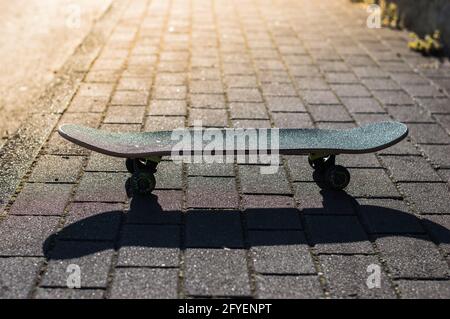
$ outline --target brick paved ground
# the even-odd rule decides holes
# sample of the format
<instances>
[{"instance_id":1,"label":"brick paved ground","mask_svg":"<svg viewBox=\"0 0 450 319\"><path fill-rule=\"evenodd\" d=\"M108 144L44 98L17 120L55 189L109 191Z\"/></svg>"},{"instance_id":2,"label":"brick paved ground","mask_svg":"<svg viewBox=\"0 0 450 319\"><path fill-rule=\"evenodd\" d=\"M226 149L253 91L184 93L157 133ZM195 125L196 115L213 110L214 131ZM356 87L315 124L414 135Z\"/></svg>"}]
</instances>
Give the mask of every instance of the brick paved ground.
<instances>
[{"instance_id":1,"label":"brick paved ground","mask_svg":"<svg viewBox=\"0 0 450 319\"><path fill-rule=\"evenodd\" d=\"M450 257L450 100L450 66L411 52L406 48L406 33L392 30L370 30L365 27L366 11L346 0L284 1L117 0L63 70L66 74L41 101L43 112L35 114L23 129L1 152L0 196L0 297L73 298L246 296L253 297L374 297L379 298L450 297L449 267ZM380 153L338 159L350 168L353 178L347 192L322 191L317 187L304 157L284 156L280 171L274 176L260 175L257 165L180 165L163 160L157 174L158 185L153 198L127 200L123 186L127 175L122 161L91 153L64 142L55 131L58 124L71 122L118 131L160 130L190 125L200 118L206 126L255 127L350 127L373 121L395 119L408 123L411 138ZM82 274L82 289L66 289L67 265L79 264ZM381 266L381 288L367 289L367 267L372 264Z\"/></svg>"}]
</instances>

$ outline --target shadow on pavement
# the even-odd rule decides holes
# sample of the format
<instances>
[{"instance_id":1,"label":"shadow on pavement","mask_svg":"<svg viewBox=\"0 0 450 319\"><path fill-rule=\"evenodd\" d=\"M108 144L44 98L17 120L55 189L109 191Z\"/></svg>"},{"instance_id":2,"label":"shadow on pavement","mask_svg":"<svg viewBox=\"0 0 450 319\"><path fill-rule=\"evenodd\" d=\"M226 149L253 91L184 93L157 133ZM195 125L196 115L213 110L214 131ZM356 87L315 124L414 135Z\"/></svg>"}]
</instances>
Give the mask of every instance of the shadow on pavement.
<instances>
[{"instance_id":1,"label":"shadow on pavement","mask_svg":"<svg viewBox=\"0 0 450 319\"><path fill-rule=\"evenodd\" d=\"M68 225L59 232L48 237L43 244L43 250L46 258L56 260L77 258L107 249L117 249L128 246L139 247L184 248L188 247L199 248L247 248L251 246L312 245L346 243L355 243L370 240L367 236L367 229L372 239L387 236L422 238L426 235L423 225L434 234L438 234L439 239L433 239L437 243L450 243L450 230L426 218L420 219L410 213L395 209L370 205L359 205L355 199L343 191L320 190L323 200L323 208L303 208L303 224L308 234L308 242L305 238L298 209L292 208L253 208L244 212L248 232L247 240L243 238L241 213L237 211L223 210L193 210L183 215L180 211L164 211L159 204L157 196L137 197L131 200L130 209L127 213L112 211L101 213L78 221ZM74 245L72 250L52 249L59 241L84 242L84 245ZM111 240L99 240L103 234L112 234ZM114 240L122 222L122 228L118 242ZM350 211L346 205L350 200L351 206Z\"/></svg>"}]
</instances>

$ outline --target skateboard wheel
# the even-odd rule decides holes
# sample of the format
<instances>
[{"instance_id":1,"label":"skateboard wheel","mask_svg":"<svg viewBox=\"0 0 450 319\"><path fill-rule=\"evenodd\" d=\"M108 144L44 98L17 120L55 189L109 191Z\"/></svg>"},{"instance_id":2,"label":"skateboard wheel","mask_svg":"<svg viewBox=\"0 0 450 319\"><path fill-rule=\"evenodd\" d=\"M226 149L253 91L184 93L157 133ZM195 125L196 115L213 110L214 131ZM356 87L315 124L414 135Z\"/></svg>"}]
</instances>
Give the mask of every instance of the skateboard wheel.
<instances>
[{"instance_id":1,"label":"skateboard wheel","mask_svg":"<svg viewBox=\"0 0 450 319\"><path fill-rule=\"evenodd\" d=\"M335 166L330 166L325 172L325 179L331 189L340 190L344 189L349 183L350 181L350 173L345 167L338 165Z\"/></svg>"},{"instance_id":2,"label":"skateboard wheel","mask_svg":"<svg viewBox=\"0 0 450 319\"><path fill-rule=\"evenodd\" d=\"M149 173L144 172L134 173L131 179L131 185L132 193L135 194L150 194L154 189L156 185L156 181L154 175L155 174Z\"/></svg>"},{"instance_id":3,"label":"skateboard wheel","mask_svg":"<svg viewBox=\"0 0 450 319\"><path fill-rule=\"evenodd\" d=\"M129 158L127 158L125 162L126 166L128 172L132 174L135 172L134 161L133 159Z\"/></svg>"},{"instance_id":4,"label":"skateboard wheel","mask_svg":"<svg viewBox=\"0 0 450 319\"><path fill-rule=\"evenodd\" d=\"M335 156L333 155L329 155L331 156L324 157L320 157L316 159L311 159L310 155L309 157L308 155L308 162L311 167L315 170L323 171L324 170L328 167L331 166L333 166L335 161Z\"/></svg>"}]
</instances>

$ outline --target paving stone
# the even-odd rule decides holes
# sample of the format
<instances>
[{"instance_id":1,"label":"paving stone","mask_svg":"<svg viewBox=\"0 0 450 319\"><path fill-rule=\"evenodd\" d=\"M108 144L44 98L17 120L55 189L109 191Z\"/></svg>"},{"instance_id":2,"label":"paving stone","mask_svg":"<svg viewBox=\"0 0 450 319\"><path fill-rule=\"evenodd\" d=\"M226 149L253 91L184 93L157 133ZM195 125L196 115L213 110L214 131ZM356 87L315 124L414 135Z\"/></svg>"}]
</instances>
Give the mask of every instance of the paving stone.
<instances>
[{"instance_id":1,"label":"paving stone","mask_svg":"<svg viewBox=\"0 0 450 319\"><path fill-rule=\"evenodd\" d=\"M268 119L268 114L267 116L265 107L263 103L230 103L229 107L230 115L232 119Z\"/></svg>"},{"instance_id":2,"label":"paving stone","mask_svg":"<svg viewBox=\"0 0 450 319\"><path fill-rule=\"evenodd\" d=\"M306 112L305 106L302 102L298 97L291 96L289 97L266 97L266 99L267 105L270 111L275 112Z\"/></svg>"},{"instance_id":3,"label":"paving stone","mask_svg":"<svg viewBox=\"0 0 450 319\"><path fill-rule=\"evenodd\" d=\"M390 79L364 79L363 78L362 83L371 90L392 90L396 91L401 89L401 87L394 81Z\"/></svg>"},{"instance_id":4,"label":"paving stone","mask_svg":"<svg viewBox=\"0 0 450 319\"><path fill-rule=\"evenodd\" d=\"M385 164L389 169L395 181L399 182L408 181L441 181L441 178L425 159L423 157L413 156L383 156L382 159Z\"/></svg>"},{"instance_id":5,"label":"paving stone","mask_svg":"<svg viewBox=\"0 0 450 319\"><path fill-rule=\"evenodd\" d=\"M325 90L327 91L303 91L302 90L301 95L305 101L309 104L319 104L327 105L340 104L339 101L332 91Z\"/></svg>"},{"instance_id":6,"label":"paving stone","mask_svg":"<svg viewBox=\"0 0 450 319\"><path fill-rule=\"evenodd\" d=\"M138 106L142 105L143 106L147 105L149 95L149 91L116 91L113 95L111 102L111 105L125 105Z\"/></svg>"},{"instance_id":7,"label":"paving stone","mask_svg":"<svg viewBox=\"0 0 450 319\"><path fill-rule=\"evenodd\" d=\"M383 91L379 90L381 91L374 91L373 94L385 105L414 105L414 102L410 96L406 93L402 91Z\"/></svg>"},{"instance_id":8,"label":"paving stone","mask_svg":"<svg viewBox=\"0 0 450 319\"><path fill-rule=\"evenodd\" d=\"M90 112L99 113L103 112L106 108L109 101L109 97L103 96L98 97L86 96L82 96L76 95L71 102L66 112L69 113L78 113L83 112L88 113Z\"/></svg>"},{"instance_id":9,"label":"paving stone","mask_svg":"<svg viewBox=\"0 0 450 319\"><path fill-rule=\"evenodd\" d=\"M359 197L398 197L400 196L396 188L389 178L385 171L382 169L349 169L351 176L351 180L349 186L346 188L346 192L352 196Z\"/></svg>"},{"instance_id":10,"label":"paving stone","mask_svg":"<svg viewBox=\"0 0 450 319\"><path fill-rule=\"evenodd\" d=\"M56 228L60 217L48 216L8 216L0 225L1 232L0 239L0 256L42 256L44 247L43 246L44 242Z\"/></svg>"},{"instance_id":11,"label":"paving stone","mask_svg":"<svg viewBox=\"0 0 450 319\"><path fill-rule=\"evenodd\" d=\"M272 116L275 126L279 128L312 128L313 126L310 115L307 113L273 113Z\"/></svg>"},{"instance_id":12,"label":"paving stone","mask_svg":"<svg viewBox=\"0 0 450 319\"><path fill-rule=\"evenodd\" d=\"M214 177L188 177L187 203L188 207L195 208L236 208L238 205L238 196L234 178Z\"/></svg>"},{"instance_id":13,"label":"paving stone","mask_svg":"<svg viewBox=\"0 0 450 319\"><path fill-rule=\"evenodd\" d=\"M396 106L394 107L388 107L389 113L398 121L405 123L434 123L434 121L428 113L428 112L419 107L409 106Z\"/></svg>"},{"instance_id":14,"label":"paving stone","mask_svg":"<svg viewBox=\"0 0 450 319\"><path fill-rule=\"evenodd\" d=\"M406 138L406 139L388 148L382 150L378 152L381 155L420 155L419 151L409 138Z\"/></svg>"},{"instance_id":15,"label":"paving stone","mask_svg":"<svg viewBox=\"0 0 450 319\"><path fill-rule=\"evenodd\" d=\"M107 283L107 279L113 253L113 247L111 243L100 242L58 241L50 252L48 266L41 282L41 286L46 287L67 287L67 280L71 273L68 269L69 265L76 265L80 267L81 283L81 287L106 287Z\"/></svg>"},{"instance_id":16,"label":"paving stone","mask_svg":"<svg viewBox=\"0 0 450 319\"><path fill-rule=\"evenodd\" d=\"M133 224L181 224L181 211L183 207L183 193L179 190L156 190L149 196L132 198L127 216L126 222Z\"/></svg>"},{"instance_id":17,"label":"paving stone","mask_svg":"<svg viewBox=\"0 0 450 319\"><path fill-rule=\"evenodd\" d=\"M378 257L372 256L357 256L328 255L319 257L329 289L331 297L336 298L395 298L396 296L387 275L381 270L380 287L369 288L367 284L370 275L373 274L373 270L369 268L372 264L381 267Z\"/></svg>"},{"instance_id":18,"label":"paving stone","mask_svg":"<svg viewBox=\"0 0 450 319\"><path fill-rule=\"evenodd\" d=\"M151 78L142 78L126 77L122 77L119 82L116 89L120 91L126 90L133 91L150 91L151 85L152 83Z\"/></svg>"},{"instance_id":19,"label":"paving stone","mask_svg":"<svg viewBox=\"0 0 450 319\"><path fill-rule=\"evenodd\" d=\"M257 81L255 76L253 75L237 75L231 76L231 75L224 78L226 85L230 88L234 87L239 88L252 88L257 87Z\"/></svg>"},{"instance_id":20,"label":"paving stone","mask_svg":"<svg viewBox=\"0 0 450 319\"><path fill-rule=\"evenodd\" d=\"M447 280L438 281L422 280L400 280L395 282L398 286L401 293L402 298L409 299L446 299L450 293L450 282Z\"/></svg>"},{"instance_id":21,"label":"paving stone","mask_svg":"<svg viewBox=\"0 0 450 319\"><path fill-rule=\"evenodd\" d=\"M422 218L422 222L429 235L432 240L440 246L440 248L447 252L450 252L450 215L429 215Z\"/></svg>"},{"instance_id":22,"label":"paving stone","mask_svg":"<svg viewBox=\"0 0 450 319\"><path fill-rule=\"evenodd\" d=\"M305 237L304 233L300 231L284 231L250 231L248 234L251 254L255 271L259 273L274 274L314 274L315 270Z\"/></svg>"},{"instance_id":23,"label":"paving stone","mask_svg":"<svg viewBox=\"0 0 450 319\"><path fill-rule=\"evenodd\" d=\"M115 202L121 202L126 201L125 182L128 177L128 174L122 173L108 173L90 172L86 172L83 176L76 191L75 198L76 201L92 201Z\"/></svg>"},{"instance_id":24,"label":"paving stone","mask_svg":"<svg viewBox=\"0 0 450 319\"><path fill-rule=\"evenodd\" d=\"M289 196L265 195L243 195L243 206L245 210L245 215L247 228L252 229L301 229L302 227L300 221L298 210L294 208L293 198Z\"/></svg>"},{"instance_id":25,"label":"paving stone","mask_svg":"<svg viewBox=\"0 0 450 319\"><path fill-rule=\"evenodd\" d=\"M119 254L117 266L141 266L164 267L177 267L179 263L180 231L179 226L173 225L126 225L122 231Z\"/></svg>"},{"instance_id":26,"label":"paving stone","mask_svg":"<svg viewBox=\"0 0 450 319\"><path fill-rule=\"evenodd\" d=\"M243 246L243 237L240 217L238 212L234 211L201 211L193 210L188 212L186 216L185 235L185 243L187 247L204 247L221 248L226 247L235 248L239 248Z\"/></svg>"},{"instance_id":27,"label":"paving stone","mask_svg":"<svg viewBox=\"0 0 450 319\"><path fill-rule=\"evenodd\" d=\"M329 72L331 73L326 73L325 76L328 82L334 84L352 84L359 83L359 79L352 73L342 72Z\"/></svg>"},{"instance_id":28,"label":"paving stone","mask_svg":"<svg viewBox=\"0 0 450 319\"><path fill-rule=\"evenodd\" d=\"M327 190L323 190L314 182L310 182L306 183L295 183L294 186L295 196L300 208L302 209L305 214L311 214L315 215L320 214L343 214L348 215L354 214L354 211L352 203L352 198L342 191Z\"/></svg>"},{"instance_id":29,"label":"paving stone","mask_svg":"<svg viewBox=\"0 0 450 319\"><path fill-rule=\"evenodd\" d=\"M68 210L68 214L66 218L64 228L58 233L58 238L68 240L114 240L117 236L119 229L119 227L123 213L122 204L89 202L87 203L75 203L71 204Z\"/></svg>"},{"instance_id":30,"label":"paving stone","mask_svg":"<svg viewBox=\"0 0 450 319\"><path fill-rule=\"evenodd\" d=\"M363 86L359 84L335 84L330 86L339 97L370 97L371 93Z\"/></svg>"},{"instance_id":31,"label":"paving stone","mask_svg":"<svg viewBox=\"0 0 450 319\"><path fill-rule=\"evenodd\" d=\"M10 214L15 215L63 215L65 206L68 202L73 185L67 184L53 184L31 183L27 183L17 197L17 198L11 208Z\"/></svg>"},{"instance_id":32,"label":"paving stone","mask_svg":"<svg viewBox=\"0 0 450 319\"><path fill-rule=\"evenodd\" d=\"M443 126L443 127L450 135L450 115L446 114L440 115L441 114L436 114L434 115L438 123Z\"/></svg>"},{"instance_id":33,"label":"paving stone","mask_svg":"<svg viewBox=\"0 0 450 319\"><path fill-rule=\"evenodd\" d=\"M170 298L172 299L177 298L178 269L170 269L158 268L154 269L150 268L118 268L115 272L110 294L110 298L117 299L129 298L134 299L165 299Z\"/></svg>"},{"instance_id":34,"label":"paving stone","mask_svg":"<svg viewBox=\"0 0 450 319\"><path fill-rule=\"evenodd\" d=\"M39 159L28 181L35 182L50 182L71 183L75 182L77 178L83 162L83 158L76 156L64 156L43 155Z\"/></svg>"},{"instance_id":35,"label":"paving stone","mask_svg":"<svg viewBox=\"0 0 450 319\"><path fill-rule=\"evenodd\" d=\"M191 93L215 94L225 93L224 92L224 91L221 81L199 80L195 80L190 82L189 89Z\"/></svg>"},{"instance_id":36,"label":"paving stone","mask_svg":"<svg viewBox=\"0 0 450 319\"><path fill-rule=\"evenodd\" d=\"M215 108L224 109L225 107L225 100L224 95L220 94L190 94L191 107L194 108Z\"/></svg>"},{"instance_id":37,"label":"paving stone","mask_svg":"<svg viewBox=\"0 0 450 319\"><path fill-rule=\"evenodd\" d=\"M43 258L8 257L6 258L0 258L0 269L3 269L0 273L0 298L5 299L23 299L28 298L28 296L34 286L35 279L38 274Z\"/></svg>"},{"instance_id":38,"label":"paving stone","mask_svg":"<svg viewBox=\"0 0 450 319\"><path fill-rule=\"evenodd\" d=\"M318 278L315 276L271 276L266 275L262 276L257 276L256 278L257 294L259 298L265 299L269 298L290 299L306 299L321 298L323 293Z\"/></svg>"},{"instance_id":39,"label":"paving stone","mask_svg":"<svg viewBox=\"0 0 450 319\"><path fill-rule=\"evenodd\" d=\"M359 113L359 112L363 113L367 112L376 113L381 113L385 112L378 101L372 98L364 97L357 97L353 98L342 98L341 100L342 102L349 111L351 113Z\"/></svg>"},{"instance_id":40,"label":"paving stone","mask_svg":"<svg viewBox=\"0 0 450 319\"><path fill-rule=\"evenodd\" d=\"M373 249L363 228L359 222L357 216L338 216L316 215L307 215L305 216L307 231L316 250L320 253L347 253L373 253Z\"/></svg>"},{"instance_id":41,"label":"paving stone","mask_svg":"<svg viewBox=\"0 0 450 319\"><path fill-rule=\"evenodd\" d=\"M150 106L149 115L157 115L178 116L186 116L186 101L180 100L151 100Z\"/></svg>"},{"instance_id":42,"label":"paving stone","mask_svg":"<svg viewBox=\"0 0 450 319\"><path fill-rule=\"evenodd\" d=\"M284 83L263 83L261 86L262 92L264 96L272 96L279 97L288 96L286 97L293 96L297 96L296 90L292 84Z\"/></svg>"},{"instance_id":43,"label":"paving stone","mask_svg":"<svg viewBox=\"0 0 450 319\"><path fill-rule=\"evenodd\" d=\"M359 67L354 67L353 70L358 77L362 79L367 78L386 78L388 77L387 73L380 68L379 67L367 66L357 66Z\"/></svg>"},{"instance_id":44,"label":"paving stone","mask_svg":"<svg viewBox=\"0 0 450 319\"><path fill-rule=\"evenodd\" d=\"M403 85L403 87L411 96L416 97L445 97L444 93L439 91L437 88L431 85L425 85L409 84L407 85Z\"/></svg>"},{"instance_id":45,"label":"paving stone","mask_svg":"<svg viewBox=\"0 0 450 319\"><path fill-rule=\"evenodd\" d=\"M120 72L117 70L102 70L100 71L89 71L85 78L85 81L90 82L110 83L114 83L118 80L120 76Z\"/></svg>"},{"instance_id":46,"label":"paving stone","mask_svg":"<svg viewBox=\"0 0 450 319\"><path fill-rule=\"evenodd\" d=\"M35 298L38 299L103 299L104 290L100 289L81 289L59 288L38 288L36 291Z\"/></svg>"},{"instance_id":47,"label":"paving stone","mask_svg":"<svg viewBox=\"0 0 450 319\"><path fill-rule=\"evenodd\" d=\"M191 126L195 125L196 121L200 121L201 125L207 127L226 127L228 123L227 112L225 109L191 109L189 115L189 125Z\"/></svg>"},{"instance_id":48,"label":"paving stone","mask_svg":"<svg viewBox=\"0 0 450 319\"><path fill-rule=\"evenodd\" d=\"M155 81L155 85L161 86L170 85L186 85L187 79L187 74L182 72L178 73L170 73L158 72L156 75ZM195 72L192 72L192 75L194 79Z\"/></svg>"},{"instance_id":49,"label":"paving stone","mask_svg":"<svg viewBox=\"0 0 450 319\"><path fill-rule=\"evenodd\" d=\"M192 163L187 165L188 176L195 176L216 177L235 177L234 167L233 163Z\"/></svg>"},{"instance_id":50,"label":"paving stone","mask_svg":"<svg viewBox=\"0 0 450 319\"><path fill-rule=\"evenodd\" d=\"M271 124L269 120L252 120L240 119L238 120L232 120L232 124L234 128L245 128L243 129L250 128L271 128Z\"/></svg>"},{"instance_id":51,"label":"paving stone","mask_svg":"<svg viewBox=\"0 0 450 319\"><path fill-rule=\"evenodd\" d=\"M310 107L310 111L315 121L349 121L349 122L353 121L351 117L348 114L345 109L342 105L315 105Z\"/></svg>"},{"instance_id":52,"label":"paving stone","mask_svg":"<svg viewBox=\"0 0 450 319\"><path fill-rule=\"evenodd\" d=\"M284 171L281 166L275 174L261 174L260 168L263 166L249 165L239 165L239 172L241 183L242 192L246 194L291 194L288 182Z\"/></svg>"},{"instance_id":53,"label":"paving stone","mask_svg":"<svg viewBox=\"0 0 450 319\"><path fill-rule=\"evenodd\" d=\"M146 117L144 129L146 131L156 131L173 130L179 128L185 128L185 117L181 116L149 116Z\"/></svg>"},{"instance_id":54,"label":"paving stone","mask_svg":"<svg viewBox=\"0 0 450 319\"><path fill-rule=\"evenodd\" d=\"M105 123L120 124L138 124L142 123L145 111L145 107L133 106L110 106L107 112L103 122Z\"/></svg>"},{"instance_id":55,"label":"paving stone","mask_svg":"<svg viewBox=\"0 0 450 319\"><path fill-rule=\"evenodd\" d=\"M248 296L251 294L245 254L245 250L203 249L187 249L185 253L185 290L188 295L197 296Z\"/></svg>"},{"instance_id":56,"label":"paving stone","mask_svg":"<svg viewBox=\"0 0 450 319\"><path fill-rule=\"evenodd\" d=\"M182 189L182 166L179 162L165 161L161 161L158 165L156 175L155 173L156 185L156 189Z\"/></svg>"},{"instance_id":57,"label":"paving stone","mask_svg":"<svg viewBox=\"0 0 450 319\"><path fill-rule=\"evenodd\" d=\"M381 166L377 158L374 154L368 153L370 154L340 154L336 159L336 163L345 167L350 168L380 168Z\"/></svg>"},{"instance_id":58,"label":"paving stone","mask_svg":"<svg viewBox=\"0 0 450 319\"><path fill-rule=\"evenodd\" d=\"M393 277L398 278L442 278L448 276L448 266L440 254L436 247L427 237L419 235L415 235L412 237L403 237L395 236L377 237L376 243L381 253L382 258L386 261L389 270Z\"/></svg>"},{"instance_id":59,"label":"paving stone","mask_svg":"<svg viewBox=\"0 0 450 319\"><path fill-rule=\"evenodd\" d=\"M412 202L420 213L425 214L448 214L449 212L450 202L448 186L444 183L401 183L399 186L402 192L404 193L408 200Z\"/></svg>"},{"instance_id":60,"label":"paving stone","mask_svg":"<svg viewBox=\"0 0 450 319\"><path fill-rule=\"evenodd\" d=\"M182 100L186 99L186 93L187 91L186 86L177 85L179 86L172 85L170 86L158 86L154 87L154 90L152 96L155 99L164 99L175 100L177 99Z\"/></svg>"},{"instance_id":61,"label":"paving stone","mask_svg":"<svg viewBox=\"0 0 450 319\"><path fill-rule=\"evenodd\" d=\"M393 233L397 234L406 233L424 233L424 230L419 219L416 216L409 212L409 209L405 202L400 200L386 199L359 199L357 209L369 233Z\"/></svg>"},{"instance_id":62,"label":"paving stone","mask_svg":"<svg viewBox=\"0 0 450 319\"><path fill-rule=\"evenodd\" d=\"M262 98L261 95L257 89L251 89L229 88L227 92L228 96L228 100L231 102L262 102Z\"/></svg>"},{"instance_id":63,"label":"paving stone","mask_svg":"<svg viewBox=\"0 0 450 319\"><path fill-rule=\"evenodd\" d=\"M450 100L447 98L417 98L417 100L423 107L427 109L432 113L437 113L446 114L450 113Z\"/></svg>"}]
</instances>

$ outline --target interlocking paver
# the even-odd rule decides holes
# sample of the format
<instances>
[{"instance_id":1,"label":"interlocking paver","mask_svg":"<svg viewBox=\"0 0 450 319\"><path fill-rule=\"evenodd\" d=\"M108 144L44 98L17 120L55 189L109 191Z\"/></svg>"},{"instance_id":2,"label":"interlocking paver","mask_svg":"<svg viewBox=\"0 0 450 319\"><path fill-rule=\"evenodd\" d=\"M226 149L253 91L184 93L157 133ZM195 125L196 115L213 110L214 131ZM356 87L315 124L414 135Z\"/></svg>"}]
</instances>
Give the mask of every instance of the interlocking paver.
<instances>
[{"instance_id":1,"label":"interlocking paver","mask_svg":"<svg viewBox=\"0 0 450 319\"><path fill-rule=\"evenodd\" d=\"M396 282L401 292L402 298L409 299L445 299L450 293L450 282L447 280L438 281L422 280L398 280Z\"/></svg>"},{"instance_id":2,"label":"interlocking paver","mask_svg":"<svg viewBox=\"0 0 450 319\"><path fill-rule=\"evenodd\" d=\"M250 231L248 235L250 247L250 253L253 260L253 264L256 272L270 274L311 274L315 273L314 265L306 241L304 233L300 231Z\"/></svg>"},{"instance_id":3,"label":"interlocking paver","mask_svg":"<svg viewBox=\"0 0 450 319\"><path fill-rule=\"evenodd\" d=\"M373 253L373 249L363 228L356 216L306 215L306 227L311 237L312 243L319 253Z\"/></svg>"},{"instance_id":4,"label":"interlocking paver","mask_svg":"<svg viewBox=\"0 0 450 319\"><path fill-rule=\"evenodd\" d=\"M34 280L44 259L38 258L12 257L0 257L0 269L3 269L0 273L0 280L1 284L0 293L0 298L5 299L27 298L30 291L34 285Z\"/></svg>"},{"instance_id":5,"label":"interlocking paver","mask_svg":"<svg viewBox=\"0 0 450 319\"><path fill-rule=\"evenodd\" d=\"M68 269L69 265L76 265L80 267L81 283L81 287L106 287L108 270L110 266L113 252L113 248L110 243L98 242L58 241L55 246L50 252L48 264L46 271L41 282L41 286L48 287L67 287L67 282L69 274Z\"/></svg>"},{"instance_id":6,"label":"interlocking paver","mask_svg":"<svg viewBox=\"0 0 450 319\"><path fill-rule=\"evenodd\" d=\"M185 256L185 290L188 295L201 296L250 296L250 286L247 269L245 254L244 250L204 249L187 249Z\"/></svg>"},{"instance_id":7,"label":"interlocking paver","mask_svg":"<svg viewBox=\"0 0 450 319\"><path fill-rule=\"evenodd\" d=\"M64 215L64 209L69 199L73 185L67 184L53 184L31 183L26 184L11 208L10 213L14 215ZM37 197L40 200L36 200Z\"/></svg>"},{"instance_id":8,"label":"interlocking paver","mask_svg":"<svg viewBox=\"0 0 450 319\"><path fill-rule=\"evenodd\" d=\"M441 181L440 177L436 172L430 165L423 157L411 156L383 156L382 159L392 174L395 181L399 182L406 181Z\"/></svg>"},{"instance_id":9,"label":"interlocking paver","mask_svg":"<svg viewBox=\"0 0 450 319\"><path fill-rule=\"evenodd\" d=\"M122 202L126 200L125 182L128 177L128 174L122 173L108 173L90 172L86 172L83 176L80 182L75 195L75 200L80 201L93 201L116 202Z\"/></svg>"},{"instance_id":10,"label":"interlocking paver","mask_svg":"<svg viewBox=\"0 0 450 319\"><path fill-rule=\"evenodd\" d=\"M389 178L386 172L382 169L361 169L350 169L350 172L352 180L346 190L348 194L357 197L399 197L400 195L394 185Z\"/></svg>"},{"instance_id":11,"label":"interlocking paver","mask_svg":"<svg viewBox=\"0 0 450 319\"><path fill-rule=\"evenodd\" d=\"M171 225L126 225L122 231L119 254L117 266L148 266L161 267L178 266L179 261L180 233L179 226Z\"/></svg>"},{"instance_id":12,"label":"interlocking paver","mask_svg":"<svg viewBox=\"0 0 450 319\"><path fill-rule=\"evenodd\" d=\"M369 268L372 264L381 268L381 264L375 256L358 256L326 255L320 257L320 261L323 266L324 275L327 281L331 296L335 298L395 298L395 293L388 278L385 273L381 270L380 287L369 288L367 285L368 277L374 271Z\"/></svg>"},{"instance_id":13,"label":"interlocking paver","mask_svg":"<svg viewBox=\"0 0 450 319\"><path fill-rule=\"evenodd\" d=\"M449 214L450 200L448 186L444 183L401 183L400 188L405 194L405 195L415 206L420 213L425 214Z\"/></svg>"},{"instance_id":14,"label":"interlocking paver","mask_svg":"<svg viewBox=\"0 0 450 319\"><path fill-rule=\"evenodd\" d=\"M8 216L0 225L1 232L0 237L0 256L44 256L43 248L44 250L43 244L56 228L58 224L59 218L54 216Z\"/></svg>"},{"instance_id":15,"label":"interlocking paver","mask_svg":"<svg viewBox=\"0 0 450 319\"><path fill-rule=\"evenodd\" d=\"M434 244L426 237L421 235L415 235L410 237L389 236L379 237L376 239L376 243L381 252L382 257L386 260L390 273L395 277L406 278L444 278L448 276L448 266Z\"/></svg>"},{"instance_id":16,"label":"interlocking paver","mask_svg":"<svg viewBox=\"0 0 450 319\"><path fill-rule=\"evenodd\" d=\"M118 268L116 271L110 294L110 298L117 299L129 298L136 299L156 299L177 298L177 285L178 269L151 268Z\"/></svg>"},{"instance_id":17,"label":"interlocking paver","mask_svg":"<svg viewBox=\"0 0 450 319\"><path fill-rule=\"evenodd\" d=\"M248 194L290 194L291 192L289 188L288 182L286 178L284 170L280 167L275 174L261 174L260 172L261 166L251 165L239 165L239 173L241 181L242 192Z\"/></svg>"},{"instance_id":18,"label":"interlocking paver","mask_svg":"<svg viewBox=\"0 0 450 319\"><path fill-rule=\"evenodd\" d=\"M390 233L394 234L407 233L424 233L424 229L421 225L419 218L409 212L409 208L404 201L391 199L358 199L358 204L357 209L362 218L363 222L366 226L369 233Z\"/></svg>"},{"instance_id":19,"label":"interlocking paver","mask_svg":"<svg viewBox=\"0 0 450 319\"><path fill-rule=\"evenodd\" d=\"M323 294L318 278L315 276L281 276L265 275L263 276L257 276L256 281L258 297L264 299L268 298L291 299L304 299L321 298Z\"/></svg>"},{"instance_id":20,"label":"interlocking paver","mask_svg":"<svg viewBox=\"0 0 450 319\"><path fill-rule=\"evenodd\" d=\"M40 158L33 171L28 181L35 182L50 182L71 183L75 182L78 176L80 170L83 163L83 158L76 156L61 156L45 155Z\"/></svg>"},{"instance_id":21,"label":"interlocking paver","mask_svg":"<svg viewBox=\"0 0 450 319\"><path fill-rule=\"evenodd\" d=\"M104 290L98 289L81 289L59 288L38 288L36 291L35 298L38 299L102 299L104 294Z\"/></svg>"}]
</instances>

